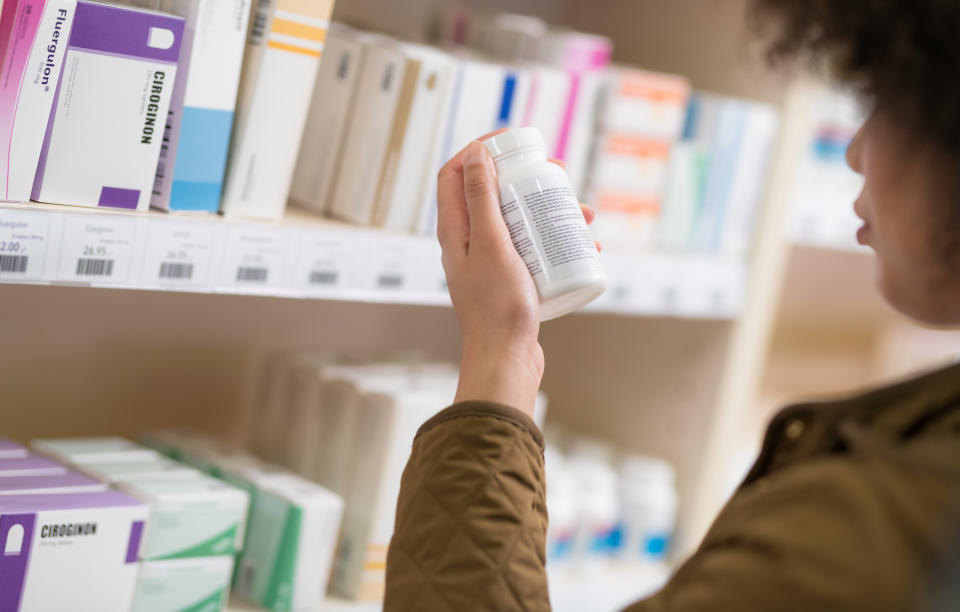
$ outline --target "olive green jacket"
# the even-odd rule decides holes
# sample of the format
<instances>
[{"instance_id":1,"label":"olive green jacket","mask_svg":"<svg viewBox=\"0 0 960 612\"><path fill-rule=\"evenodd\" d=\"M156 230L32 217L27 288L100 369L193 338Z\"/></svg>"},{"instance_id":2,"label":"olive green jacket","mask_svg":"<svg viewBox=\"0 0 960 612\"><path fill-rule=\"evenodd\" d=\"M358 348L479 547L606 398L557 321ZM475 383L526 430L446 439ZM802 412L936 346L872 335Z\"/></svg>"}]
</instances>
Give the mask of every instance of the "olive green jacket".
<instances>
[{"instance_id":1,"label":"olive green jacket","mask_svg":"<svg viewBox=\"0 0 960 612\"><path fill-rule=\"evenodd\" d=\"M960 536L960 366L956 366L843 401L796 405L781 412L770 424L758 461L710 528L698 550L683 564L659 593L628 608L629 612L822 611L960 610ZM526 415L510 407L478 402L454 404L421 426L403 476L393 537L388 554L385 611L545 611L550 609L545 570L545 537L547 521L541 432Z\"/></svg>"}]
</instances>

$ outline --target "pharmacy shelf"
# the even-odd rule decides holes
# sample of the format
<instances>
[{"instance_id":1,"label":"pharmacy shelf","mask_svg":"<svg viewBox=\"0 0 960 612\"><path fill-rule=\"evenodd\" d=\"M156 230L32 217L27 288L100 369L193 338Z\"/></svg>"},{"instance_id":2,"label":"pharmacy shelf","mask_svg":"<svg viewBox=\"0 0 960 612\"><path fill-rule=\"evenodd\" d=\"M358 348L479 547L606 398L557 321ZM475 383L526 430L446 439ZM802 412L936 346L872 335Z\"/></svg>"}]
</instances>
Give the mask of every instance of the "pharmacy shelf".
<instances>
[{"instance_id":1,"label":"pharmacy shelf","mask_svg":"<svg viewBox=\"0 0 960 612\"><path fill-rule=\"evenodd\" d=\"M850 249L795 243L790 247L774 332L779 335L787 335L799 338L810 337L812 333L819 337L859 335L865 337L873 335L877 329L901 318L882 297L876 285L876 257L870 249Z\"/></svg>"},{"instance_id":2,"label":"pharmacy shelf","mask_svg":"<svg viewBox=\"0 0 960 612\"><path fill-rule=\"evenodd\" d=\"M848 253L870 254L871 248L857 244L855 237L858 228L862 222L852 222L846 219L840 222L834 222L830 219L821 219L809 216L799 220L788 231L789 242L793 246Z\"/></svg>"},{"instance_id":3,"label":"pharmacy shelf","mask_svg":"<svg viewBox=\"0 0 960 612\"><path fill-rule=\"evenodd\" d=\"M316 612L382 612L382 604L373 602L356 602L332 598L328 598L316 608ZM225 612L264 612L265 608L259 607L255 605L243 602L236 598L232 597L226 608Z\"/></svg>"},{"instance_id":4,"label":"pharmacy shelf","mask_svg":"<svg viewBox=\"0 0 960 612\"><path fill-rule=\"evenodd\" d=\"M672 571L666 563L595 562L592 564L548 569L550 597L554 612L579 612L586 609L595 612L615 612L636 601L652 595L663 586ZM382 604L372 602L358 602L329 598L317 608L315 612L382 612ZM225 612L264 612L262 608L232 598Z\"/></svg>"},{"instance_id":5,"label":"pharmacy shelf","mask_svg":"<svg viewBox=\"0 0 960 612\"><path fill-rule=\"evenodd\" d=\"M431 237L387 232L337 223L293 210L280 223L259 222L211 216L204 217L150 213L119 212L35 204L5 203L0 204L0 282L214 293L426 305L450 305L437 242ZM637 315L729 320L738 314L744 293L745 261L734 255L643 253L603 255L611 279L609 291L587 311Z\"/></svg>"},{"instance_id":6,"label":"pharmacy shelf","mask_svg":"<svg viewBox=\"0 0 960 612\"><path fill-rule=\"evenodd\" d=\"M585 610L596 612L616 612L637 601L652 595L665 584L671 573L671 569L666 563L607 562L577 567L548 569L551 605L554 612L579 612Z\"/></svg>"}]
</instances>

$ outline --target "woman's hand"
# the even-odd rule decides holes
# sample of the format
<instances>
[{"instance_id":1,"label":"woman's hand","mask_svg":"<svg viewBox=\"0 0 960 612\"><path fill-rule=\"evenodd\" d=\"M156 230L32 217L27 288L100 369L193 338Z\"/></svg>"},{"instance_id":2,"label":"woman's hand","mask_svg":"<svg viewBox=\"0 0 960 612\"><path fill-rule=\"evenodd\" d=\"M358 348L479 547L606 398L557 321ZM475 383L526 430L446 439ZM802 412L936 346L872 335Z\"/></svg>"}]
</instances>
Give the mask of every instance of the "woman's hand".
<instances>
[{"instance_id":1,"label":"woman's hand","mask_svg":"<svg viewBox=\"0 0 960 612\"><path fill-rule=\"evenodd\" d=\"M500 211L499 191L494 164L484 146L476 140L454 157L440 171L438 177L438 236L443 252L442 260L452 301L461 329L463 342L459 385L455 401L476 400L494 401L514 407L532 415L544 368L543 352L538 342L539 324L539 299L534 283L524 262L515 249ZM584 213L589 223L593 220L593 211L584 206Z\"/></svg>"}]
</instances>

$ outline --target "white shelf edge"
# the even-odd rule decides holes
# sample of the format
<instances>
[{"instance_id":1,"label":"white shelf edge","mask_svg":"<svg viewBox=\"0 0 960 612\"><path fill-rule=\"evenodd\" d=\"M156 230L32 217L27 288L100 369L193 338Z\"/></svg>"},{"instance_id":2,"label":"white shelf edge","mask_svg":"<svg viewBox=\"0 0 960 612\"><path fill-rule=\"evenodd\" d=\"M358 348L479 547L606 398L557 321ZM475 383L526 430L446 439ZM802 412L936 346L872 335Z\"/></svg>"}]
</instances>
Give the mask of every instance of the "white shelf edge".
<instances>
[{"instance_id":1,"label":"white shelf edge","mask_svg":"<svg viewBox=\"0 0 960 612\"><path fill-rule=\"evenodd\" d=\"M653 594L665 584L672 572L671 565L659 562L640 562L614 561L596 563L587 566L565 567L547 567L551 602L557 612L572 612L588 609L604 612L612 612ZM344 600L335 598L328 598L316 608L316 612L382 612L382 604L378 602ZM232 596L224 612L263 612L264 608L244 602Z\"/></svg>"},{"instance_id":2,"label":"white shelf edge","mask_svg":"<svg viewBox=\"0 0 960 612\"><path fill-rule=\"evenodd\" d=\"M382 612L382 604L375 602L365 602L344 600L333 598L328 598L316 608L316 612ZM223 612L265 612L266 609L255 605L244 602L232 596Z\"/></svg>"},{"instance_id":3,"label":"white shelf edge","mask_svg":"<svg viewBox=\"0 0 960 612\"><path fill-rule=\"evenodd\" d=\"M440 248L433 237L397 233L359 227L315 217L295 209L279 222L152 212L142 213L27 203L0 203L0 284L37 284L330 300L437 306L450 306L440 259ZM724 321L738 316L746 284L746 258L735 254L659 253L603 253L610 280L609 291L584 312Z\"/></svg>"}]
</instances>

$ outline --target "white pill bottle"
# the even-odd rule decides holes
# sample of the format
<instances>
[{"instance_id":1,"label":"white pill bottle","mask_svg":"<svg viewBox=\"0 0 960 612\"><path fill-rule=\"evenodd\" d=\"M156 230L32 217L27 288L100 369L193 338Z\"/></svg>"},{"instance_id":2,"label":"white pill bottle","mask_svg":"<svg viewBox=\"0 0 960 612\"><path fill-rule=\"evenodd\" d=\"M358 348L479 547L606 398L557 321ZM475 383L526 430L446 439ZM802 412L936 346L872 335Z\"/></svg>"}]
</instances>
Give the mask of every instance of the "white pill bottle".
<instances>
[{"instance_id":1,"label":"white pill bottle","mask_svg":"<svg viewBox=\"0 0 960 612\"><path fill-rule=\"evenodd\" d=\"M545 321L573 312L599 297L607 287L607 278L600 265L598 250L581 211L578 200L565 170L547 159L544 141L538 128L523 127L508 130L483 141L496 166L500 193L501 211L516 249L525 262L538 290L540 302L540 320Z\"/></svg>"}]
</instances>

